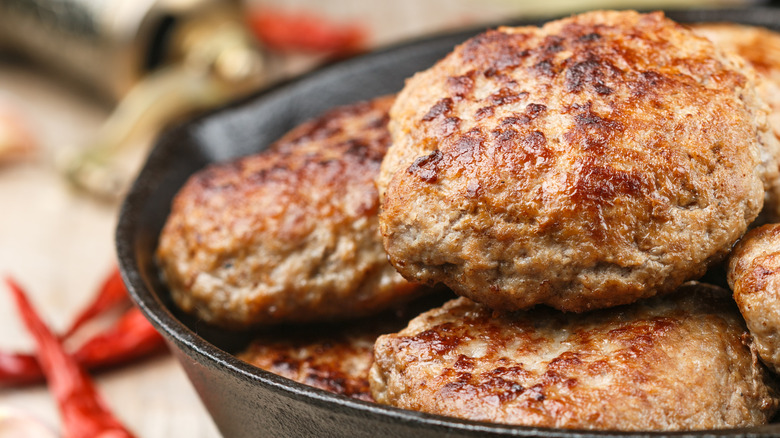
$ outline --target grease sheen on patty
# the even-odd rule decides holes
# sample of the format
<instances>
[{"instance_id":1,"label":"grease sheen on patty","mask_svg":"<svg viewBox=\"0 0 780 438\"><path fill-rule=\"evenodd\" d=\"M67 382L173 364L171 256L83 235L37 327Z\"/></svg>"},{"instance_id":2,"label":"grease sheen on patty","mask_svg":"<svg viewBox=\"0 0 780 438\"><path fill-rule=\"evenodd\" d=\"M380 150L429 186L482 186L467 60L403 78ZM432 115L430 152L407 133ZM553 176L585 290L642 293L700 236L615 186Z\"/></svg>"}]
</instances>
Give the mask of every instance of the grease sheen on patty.
<instances>
[{"instance_id":1,"label":"grease sheen on patty","mask_svg":"<svg viewBox=\"0 0 780 438\"><path fill-rule=\"evenodd\" d=\"M766 169L766 176L764 182L766 191L765 202L759 222L780 222L780 156L780 34L764 28L730 23L703 23L692 27L695 32L705 36L723 49L741 56L755 69L759 77L756 90L769 106L770 112L768 116L774 135L765 139L766 148L762 153L762 161Z\"/></svg>"},{"instance_id":2,"label":"grease sheen on patty","mask_svg":"<svg viewBox=\"0 0 780 438\"><path fill-rule=\"evenodd\" d=\"M393 144L384 159L378 183L382 205L380 228L390 261L408 280L445 284L458 293L497 309L513 310L544 303L565 311L581 311L623 304L677 288L682 282L702 275L709 264L722 258L762 209L764 167L760 166L761 141L769 131L765 104L755 95L753 71L737 56L724 54L714 44L656 13L596 11L549 23L542 27L499 28L470 39L430 69L409 79L390 112Z\"/></svg>"},{"instance_id":3,"label":"grease sheen on patty","mask_svg":"<svg viewBox=\"0 0 780 438\"><path fill-rule=\"evenodd\" d=\"M768 224L752 230L744 236L729 256L728 269L728 282L733 291L734 298L755 341L758 353L762 360L776 372L780 372L780 224Z\"/></svg>"},{"instance_id":4,"label":"grease sheen on patty","mask_svg":"<svg viewBox=\"0 0 780 438\"><path fill-rule=\"evenodd\" d=\"M292 322L308 322L350 319L380 311L410 298L418 288L403 279L387 261L378 230L378 196L374 183L383 156L389 146L388 111L393 98L389 96L333 109L295 129L263 152L227 163L215 164L192 176L174 199L171 213L161 233L157 255L176 304L212 324L236 328Z\"/></svg>"},{"instance_id":5,"label":"grease sheen on patty","mask_svg":"<svg viewBox=\"0 0 780 438\"><path fill-rule=\"evenodd\" d=\"M462 297L414 318L400 333L382 336L376 342L370 382L375 401L403 408L473 420L544 427L621 430L697 430L753 426L768 423L778 406L777 380L754 356L744 324L727 290L702 284L686 284L675 293L643 300L629 305L579 314L565 313L546 308L502 314Z\"/></svg>"}]
</instances>

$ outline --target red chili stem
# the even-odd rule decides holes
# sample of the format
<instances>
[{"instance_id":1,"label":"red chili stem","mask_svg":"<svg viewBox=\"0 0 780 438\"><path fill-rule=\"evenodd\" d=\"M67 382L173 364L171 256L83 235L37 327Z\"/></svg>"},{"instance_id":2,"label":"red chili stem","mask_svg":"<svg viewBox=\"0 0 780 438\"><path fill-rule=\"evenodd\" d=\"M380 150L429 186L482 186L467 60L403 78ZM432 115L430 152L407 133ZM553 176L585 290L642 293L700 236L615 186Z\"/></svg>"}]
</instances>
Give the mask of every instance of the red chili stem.
<instances>
[{"instance_id":1,"label":"red chili stem","mask_svg":"<svg viewBox=\"0 0 780 438\"><path fill-rule=\"evenodd\" d=\"M118 269L115 268L103 284L94 299L76 318L70 327L62 336L63 340L68 338L86 323L113 307L128 300L126 289L122 280Z\"/></svg>"},{"instance_id":2,"label":"red chili stem","mask_svg":"<svg viewBox=\"0 0 780 438\"><path fill-rule=\"evenodd\" d=\"M132 437L131 433L115 418L105 404L89 376L73 357L65 352L60 341L40 318L20 286L10 278L6 278L6 282L11 290L21 317L28 330L36 341L38 361L46 377L50 391L57 400L62 417L65 437L70 438L109 436L113 438Z\"/></svg>"}]
</instances>

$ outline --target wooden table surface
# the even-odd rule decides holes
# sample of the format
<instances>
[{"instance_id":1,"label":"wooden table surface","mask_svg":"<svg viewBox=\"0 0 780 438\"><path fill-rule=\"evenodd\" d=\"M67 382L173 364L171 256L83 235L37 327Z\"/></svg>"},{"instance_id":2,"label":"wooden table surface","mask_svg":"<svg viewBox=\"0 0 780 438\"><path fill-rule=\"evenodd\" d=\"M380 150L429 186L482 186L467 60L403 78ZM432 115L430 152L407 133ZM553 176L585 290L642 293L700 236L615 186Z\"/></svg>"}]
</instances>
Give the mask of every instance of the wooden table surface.
<instances>
[{"instance_id":1,"label":"wooden table surface","mask_svg":"<svg viewBox=\"0 0 780 438\"><path fill-rule=\"evenodd\" d=\"M0 275L12 275L29 291L33 303L56 331L65 329L77 311L85 305L115 264L113 237L118 205L98 202L74 192L54 169L51 158L67 145L82 144L106 116L107 109L71 91L70 87L23 65L0 61L0 107L13 105L30 125L42 152L38 158L0 168ZM181 437L209 438L220 436L181 369L169 354L136 365L96 376L96 381L107 402L122 421L140 437ZM38 418L55 430L60 427L56 406L43 385L20 389L0 389L0 407L17 409ZM33 344L17 317L8 292L0 285L0 347L5 351L31 351Z\"/></svg>"},{"instance_id":2,"label":"wooden table surface","mask_svg":"<svg viewBox=\"0 0 780 438\"><path fill-rule=\"evenodd\" d=\"M0 109L13 108L27 121L41 150L35 159L0 167L0 276L13 275L30 293L34 304L55 330L63 330L78 310L83 307L115 264L113 236L119 204L99 202L74 192L55 169L53 161L65 148L86 143L110 110L86 97L68 83L24 64L0 56ZM165 355L128 367L95 376L99 388L118 417L141 438L175 437L208 438L220 436L183 372L171 356ZM330 15L364 19L372 25L372 44L379 45L425 33L483 22L493 22L539 8L524 2L504 0L481 2L474 0L395 0L391 2L352 2L341 0L327 4L338 9L327 11ZM0 409L11 408L25 412L39 419L53 430L59 430L59 419L56 407L43 384L23 389L0 389ZM0 284L0 348L4 351L30 351L33 344L17 318L7 290ZM546 6L557 12L570 8L581 9L587 5L579 1L553 0ZM289 2L294 7L309 6L322 8L323 3L301 0ZM0 426L0 437L6 436Z\"/></svg>"}]
</instances>

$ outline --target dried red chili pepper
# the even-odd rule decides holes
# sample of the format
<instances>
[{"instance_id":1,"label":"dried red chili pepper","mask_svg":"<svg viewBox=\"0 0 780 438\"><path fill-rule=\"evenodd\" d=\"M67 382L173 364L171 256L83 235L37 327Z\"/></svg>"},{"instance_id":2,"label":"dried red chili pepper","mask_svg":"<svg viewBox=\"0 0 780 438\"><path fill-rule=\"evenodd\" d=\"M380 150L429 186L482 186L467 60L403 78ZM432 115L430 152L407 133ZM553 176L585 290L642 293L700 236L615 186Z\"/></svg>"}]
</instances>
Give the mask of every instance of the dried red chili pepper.
<instances>
[{"instance_id":1,"label":"dried red chili pepper","mask_svg":"<svg viewBox=\"0 0 780 438\"><path fill-rule=\"evenodd\" d=\"M155 329L144 316L139 309L133 307L122 316L112 328L92 338L79 348L74 355L78 362L90 369L94 369L113 366L165 350L165 344L164 339Z\"/></svg>"},{"instance_id":2,"label":"dried red chili pepper","mask_svg":"<svg viewBox=\"0 0 780 438\"><path fill-rule=\"evenodd\" d=\"M162 337L136 308L131 308L111 327L83 343L73 354L80 365L91 371L115 366L148 356L165 350L165 343ZM40 382L44 380L44 374L34 354L0 352L0 387L21 386ZM118 270L116 268L105 281L92 303L81 313L63 338L64 340L84 324L127 299L127 293Z\"/></svg>"},{"instance_id":3,"label":"dried red chili pepper","mask_svg":"<svg viewBox=\"0 0 780 438\"><path fill-rule=\"evenodd\" d=\"M73 357L65 352L58 337L54 335L38 315L28 300L23 290L11 279L7 277L6 282L11 290L23 321L35 340L38 348L38 359L46 377L50 390L58 402L64 425L64 437L69 438L100 437L120 438L133 436L113 415L106 406L90 378Z\"/></svg>"},{"instance_id":4,"label":"dried red chili pepper","mask_svg":"<svg viewBox=\"0 0 780 438\"><path fill-rule=\"evenodd\" d=\"M39 382L43 380L43 374L37 359L34 355L29 354L9 353L0 352L0 386L13 386L30 384Z\"/></svg>"},{"instance_id":5,"label":"dried red chili pepper","mask_svg":"<svg viewBox=\"0 0 780 438\"><path fill-rule=\"evenodd\" d=\"M287 13L267 8L257 8L250 11L247 18L249 26L254 34L264 45L273 50L282 51L303 51L324 53L336 56L346 56L365 50L366 46L365 42L367 33L364 27L356 24L335 24L307 12Z\"/></svg>"},{"instance_id":6,"label":"dried red chili pepper","mask_svg":"<svg viewBox=\"0 0 780 438\"><path fill-rule=\"evenodd\" d=\"M138 308L131 308L109 329L88 340L74 352L73 356L81 366L91 371L116 366L166 350L164 339L145 318ZM12 354L0 352L0 387L7 386L20 386L39 382L44 379L43 372L34 354Z\"/></svg>"},{"instance_id":7,"label":"dried red chili pepper","mask_svg":"<svg viewBox=\"0 0 780 438\"><path fill-rule=\"evenodd\" d=\"M118 269L115 268L103 284L98 293L88 307L83 310L76 318L68 330L62 337L68 338L86 323L107 310L127 300L127 292Z\"/></svg>"}]
</instances>

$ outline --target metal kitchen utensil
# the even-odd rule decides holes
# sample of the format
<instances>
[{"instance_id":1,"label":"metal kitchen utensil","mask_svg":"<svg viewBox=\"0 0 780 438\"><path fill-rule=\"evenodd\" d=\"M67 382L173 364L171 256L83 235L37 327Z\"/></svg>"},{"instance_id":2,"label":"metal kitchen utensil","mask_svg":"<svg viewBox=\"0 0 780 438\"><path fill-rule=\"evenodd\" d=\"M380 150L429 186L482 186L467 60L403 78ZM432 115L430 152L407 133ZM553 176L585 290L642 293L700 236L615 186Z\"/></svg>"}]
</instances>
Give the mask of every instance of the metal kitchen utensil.
<instances>
[{"instance_id":1,"label":"metal kitchen utensil","mask_svg":"<svg viewBox=\"0 0 780 438\"><path fill-rule=\"evenodd\" d=\"M122 162L122 150L139 142L143 135L155 132L168 122L191 112L215 106L259 87L271 80L269 59L257 46L245 27L238 4L224 0L1 0L0 5L0 47L17 51L79 82L106 100L120 102L90 143L66 151L56 163L76 186L98 196L113 199L123 192L136 170Z\"/></svg>"}]
</instances>

